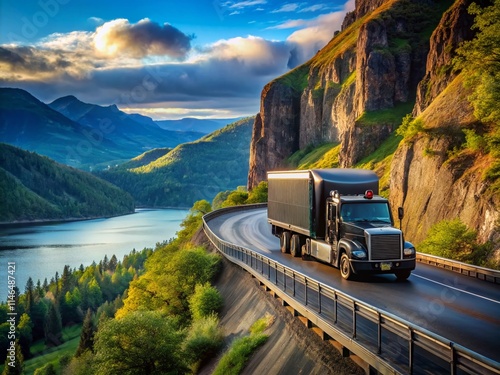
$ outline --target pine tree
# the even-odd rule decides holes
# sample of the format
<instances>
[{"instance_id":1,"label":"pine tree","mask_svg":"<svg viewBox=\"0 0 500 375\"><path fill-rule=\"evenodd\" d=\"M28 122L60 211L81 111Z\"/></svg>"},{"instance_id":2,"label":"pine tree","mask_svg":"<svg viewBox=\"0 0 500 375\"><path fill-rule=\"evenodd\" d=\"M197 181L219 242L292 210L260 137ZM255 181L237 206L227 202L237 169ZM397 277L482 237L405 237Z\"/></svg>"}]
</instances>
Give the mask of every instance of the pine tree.
<instances>
[{"instance_id":1,"label":"pine tree","mask_svg":"<svg viewBox=\"0 0 500 375\"><path fill-rule=\"evenodd\" d=\"M93 344L94 340L95 328L93 321L93 316L91 309L89 308L85 316L83 323L80 339L79 345L76 352L76 356L80 356L87 350L93 350Z\"/></svg>"},{"instance_id":2,"label":"pine tree","mask_svg":"<svg viewBox=\"0 0 500 375\"><path fill-rule=\"evenodd\" d=\"M34 284L32 279L33 278L29 277L25 288L25 310L27 314L30 314L32 308L34 304L35 294Z\"/></svg>"},{"instance_id":3,"label":"pine tree","mask_svg":"<svg viewBox=\"0 0 500 375\"><path fill-rule=\"evenodd\" d=\"M19 375L23 374L24 370L24 360L19 342L16 340L14 353L8 353L5 363L4 368L2 375ZM14 354L13 356L10 354Z\"/></svg>"},{"instance_id":4,"label":"pine tree","mask_svg":"<svg viewBox=\"0 0 500 375\"><path fill-rule=\"evenodd\" d=\"M62 336L62 325L60 313L55 303L50 303L48 313L46 317L45 324L45 341L46 345L51 346L56 346L60 345L63 341Z\"/></svg>"}]
</instances>

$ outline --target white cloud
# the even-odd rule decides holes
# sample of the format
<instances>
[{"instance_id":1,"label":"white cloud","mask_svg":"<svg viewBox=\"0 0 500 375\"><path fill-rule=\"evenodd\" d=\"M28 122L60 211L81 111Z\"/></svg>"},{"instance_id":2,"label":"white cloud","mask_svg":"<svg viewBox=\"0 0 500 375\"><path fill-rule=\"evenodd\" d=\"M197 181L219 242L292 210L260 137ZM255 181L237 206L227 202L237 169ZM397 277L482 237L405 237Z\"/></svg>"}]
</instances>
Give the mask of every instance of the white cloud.
<instances>
[{"instance_id":1,"label":"white cloud","mask_svg":"<svg viewBox=\"0 0 500 375\"><path fill-rule=\"evenodd\" d=\"M271 11L271 13L277 13L288 12L292 12L296 11L299 7L299 4L297 3L288 3L290 4L285 4L283 5L278 9Z\"/></svg>"},{"instance_id":2,"label":"white cloud","mask_svg":"<svg viewBox=\"0 0 500 375\"><path fill-rule=\"evenodd\" d=\"M257 5L262 5L267 3L267 0L245 0L247 1L243 1L231 4L230 6L229 4L229 8L234 9L240 9L250 7Z\"/></svg>"}]
</instances>

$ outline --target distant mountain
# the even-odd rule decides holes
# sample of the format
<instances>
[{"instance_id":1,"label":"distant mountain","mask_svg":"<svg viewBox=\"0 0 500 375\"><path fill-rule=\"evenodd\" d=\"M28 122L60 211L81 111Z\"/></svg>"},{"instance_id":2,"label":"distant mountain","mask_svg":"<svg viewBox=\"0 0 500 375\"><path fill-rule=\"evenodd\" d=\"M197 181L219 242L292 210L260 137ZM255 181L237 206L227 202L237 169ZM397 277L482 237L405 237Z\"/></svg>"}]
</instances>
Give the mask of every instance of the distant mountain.
<instances>
[{"instance_id":1,"label":"distant mountain","mask_svg":"<svg viewBox=\"0 0 500 375\"><path fill-rule=\"evenodd\" d=\"M229 124L243 119L243 117L238 118L228 119L208 119L186 118L181 119L177 120L165 120L155 121L156 124L162 128L167 130L188 131L193 131L208 134L220 129Z\"/></svg>"},{"instance_id":2,"label":"distant mountain","mask_svg":"<svg viewBox=\"0 0 500 375\"><path fill-rule=\"evenodd\" d=\"M78 219L96 217L102 217L132 213L134 209L133 198L122 190L88 173L61 164L32 152L25 151L10 145L0 143L0 222L44 220Z\"/></svg>"},{"instance_id":3,"label":"distant mountain","mask_svg":"<svg viewBox=\"0 0 500 375\"><path fill-rule=\"evenodd\" d=\"M205 134L194 132L168 131L160 128L150 119L149 125L146 117L138 115L130 116L121 111L115 106L103 107L82 102L73 96L62 97L48 106L26 91L13 88L0 88L0 141L47 156L59 162L82 169L104 168L108 166L123 162L153 148L174 147L180 144L198 139Z\"/></svg>"},{"instance_id":4,"label":"distant mountain","mask_svg":"<svg viewBox=\"0 0 500 375\"><path fill-rule=\"evenodd\" d=\"M128 162L106 170L96 172L97 176L109 181L127 191L135 198L137 205L164 207L191 207L194 202L201 199L212 200L219 191L232 190L247 183L249 148L254 117L250 117L236 122L208 135L197 141L180 145L172 150L155 150L142 155Z\"/></svg>"},{"instance_id":5,"label":"distant mountain","mask_svg":"<svg viewBox=\"0 0 500 375\"><path fill-rule=\"evenodd\" d=\"M179 144L192 141L198 139L204 135L204 133L192 131L167 130L161 128L148 117L136 114L132 115L127 114L119 110L116 105L106 106L102 106L85 103L72 96L67 96L58 99L49 104L51 108L63 114L67 117L79 123L93 128L96 133L114 140L116 144L125 149L134 150L130 157L135 156L147 150L162 147L174 147Z\"/></svg>"},{"instance_id":6,"label":"distant mountain","mask_svg":"<svg viewBox=\"0 0 500 375\"><path fill-rule=\"evenodd\" d=\"M94 135L92 127L81 125L46 105L24 90L8 88L0 88L0 142L5 142L24 149L36 152L49 157L62 163L78 167L87 164L93 164L110 160L122 160L132 153L129 152L123 155L123 151L110 139L106 137L98 138Z\"/></svg>"}]
</instances>

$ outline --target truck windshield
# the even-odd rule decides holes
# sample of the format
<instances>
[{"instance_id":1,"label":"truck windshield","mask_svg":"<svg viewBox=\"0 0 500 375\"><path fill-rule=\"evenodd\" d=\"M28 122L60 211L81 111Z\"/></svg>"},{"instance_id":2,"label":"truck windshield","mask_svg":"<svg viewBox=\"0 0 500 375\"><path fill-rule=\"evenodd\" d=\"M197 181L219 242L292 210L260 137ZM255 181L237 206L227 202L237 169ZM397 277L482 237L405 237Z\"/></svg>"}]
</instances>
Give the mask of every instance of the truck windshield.
<instances>
[{"instance_id":1,"label":"truck windshield","mask_svg":"<svg viewBox=\"0 0 500 375\"><path fill-rule=\"evenodd\" d=\"M356 203L345 203L342 205L340 214L343 221L357 222L361 221L366 222L380 222L391 223L389 211L387 203L369 202L371 203L354 204Z\"/></svg>"}]
</instances>

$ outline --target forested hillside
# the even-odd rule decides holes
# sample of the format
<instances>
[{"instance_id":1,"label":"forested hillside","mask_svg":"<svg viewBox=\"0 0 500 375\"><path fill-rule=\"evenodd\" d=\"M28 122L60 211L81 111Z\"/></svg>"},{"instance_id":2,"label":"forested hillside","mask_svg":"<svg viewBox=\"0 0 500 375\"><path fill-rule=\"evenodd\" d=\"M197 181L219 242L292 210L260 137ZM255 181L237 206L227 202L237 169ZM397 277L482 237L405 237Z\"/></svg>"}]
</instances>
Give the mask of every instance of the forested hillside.
<instances>
[{"instance_id":1,"label":"forested hillside","mask_svg":"<svg viewBox=\"0 0 500 375\"><path fill-rule=\"evenodd\" d=\"M90 174L64 165L59 164L46 157L5 144L0 144L0 222L65 219L75 219L119 215L134 212L134 202L130 195L105 181L101 180Z\"/></svg>"},{"instance_id":2,"label":"forested hillside","mask_svg":"<svg viewBox=\"0 0 500 375\"><path fill-rule=\"evenodd\" d=\"M105 171L96 172L96 175L120 187L130 193L136 201L137 205L153 207L190 207L195 201L203 199L212 200L219 191L231 190L241 185L246 185L248 169L249 148L253 118L246 118L208 135L197 141L180 145L170 151L166 149L154 150L138 157L126 163L109 169Z\"/></svg>"}]
</instances>

